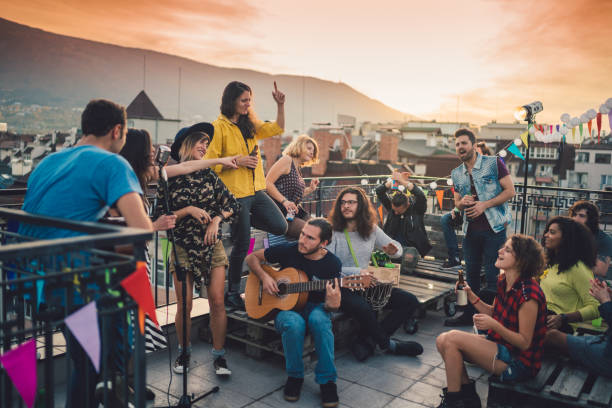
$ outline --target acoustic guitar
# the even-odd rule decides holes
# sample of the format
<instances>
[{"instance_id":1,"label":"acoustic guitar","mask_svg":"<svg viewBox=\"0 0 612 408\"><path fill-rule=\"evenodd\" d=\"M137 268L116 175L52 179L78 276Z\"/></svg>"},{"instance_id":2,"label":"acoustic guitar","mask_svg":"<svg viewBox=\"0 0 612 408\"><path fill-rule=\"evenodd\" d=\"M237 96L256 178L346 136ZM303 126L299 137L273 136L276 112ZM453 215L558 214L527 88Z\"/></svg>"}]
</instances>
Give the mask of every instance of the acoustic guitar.
<instances>
[{"instance_id":1,"label":"acoustic guitar","mask_svg":"<svg viewBox=\"0 0 612 408\"><path fill-rule=\"evenodd\" d=\"M278 295L270 295L263 288L263 284L259 277L252 272L248 274L245 291L245 306L248 316L253 319L264 320L269 320L280 310L300 310L306 305L309 291L324 291L327 283L334 280L309 280L305 272L294 268L287 268L280 270L275 269L268 265L261 266L272 278L276 280L279 291ZM370 286L375 279L370 276L357 275L338 279L341 287L361 290Z\"/></svg>"}]
</instances>

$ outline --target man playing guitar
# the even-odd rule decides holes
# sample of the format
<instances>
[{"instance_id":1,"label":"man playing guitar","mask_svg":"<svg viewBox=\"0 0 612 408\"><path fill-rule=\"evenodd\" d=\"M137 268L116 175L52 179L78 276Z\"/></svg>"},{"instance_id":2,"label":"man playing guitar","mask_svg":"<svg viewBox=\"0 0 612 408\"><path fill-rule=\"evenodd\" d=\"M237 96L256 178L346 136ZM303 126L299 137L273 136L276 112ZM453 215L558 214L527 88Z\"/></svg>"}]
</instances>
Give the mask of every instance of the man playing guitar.
<instances>
[{"instance_id":1,"label":"man playing guitar","mask_svg":"<svg viewBox=\"0 0 612 408\"><path fill-rule=\"evenodd\" d=\"M304 369L302 357L305 332L307 327L313 337L317 354L319 358L315 370L315 380L320 386L323 407L336 407L339 403L336 385L337 375L334 362L334 337L329 313L339 309L341 297L338 279L342 268L340 260L325 248L332 236L331 224L323 218L312 218L305 224L297 243L279 245L256 251L247 256L246 261L251 271L261 279L263 290L270 294L279 294L277 282L262 267L262 262L279 263L282 269L291 267L304 271L310 280L334 279L333 283L327 283L325 291L310 292L306 306L300 311L280 311L275 318L275 327L281 334L288 378L284 388L284 398L289 401L298 401L304 377Z\"/></svg>"}]
</instances>

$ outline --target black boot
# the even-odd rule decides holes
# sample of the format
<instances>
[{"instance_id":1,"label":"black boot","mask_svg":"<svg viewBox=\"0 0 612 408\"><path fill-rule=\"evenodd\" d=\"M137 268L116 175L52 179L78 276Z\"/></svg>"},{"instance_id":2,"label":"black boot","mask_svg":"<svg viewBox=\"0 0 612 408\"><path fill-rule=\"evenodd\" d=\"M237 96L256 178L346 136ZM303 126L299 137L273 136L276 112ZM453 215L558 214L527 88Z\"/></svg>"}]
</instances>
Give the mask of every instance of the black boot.
<instances>
[{"instance_id":1,"label":"black boot","mask_svg":"<svg viewBox=\"0 0 612 408\"><path fill-rule=\"evenodd\" d=\"M461 392L463 395L464 404L466 408L480 408L482 407L480 398L476 391L475 381L470 380L468 384L462 384L461 388Z\"/></svg>"},{"instance_id":2,"label":"black boot","mask_svg":"<svg viewBox=\"0 0 612 408\"><path fill-rule=\"evenodd\" d=\"M467 408L462 398L462 391L456 392L449 392L445 386L443 389L443 394L439 396L443 399L440 404L437 408Z\"/></svg>"}]
</instances>

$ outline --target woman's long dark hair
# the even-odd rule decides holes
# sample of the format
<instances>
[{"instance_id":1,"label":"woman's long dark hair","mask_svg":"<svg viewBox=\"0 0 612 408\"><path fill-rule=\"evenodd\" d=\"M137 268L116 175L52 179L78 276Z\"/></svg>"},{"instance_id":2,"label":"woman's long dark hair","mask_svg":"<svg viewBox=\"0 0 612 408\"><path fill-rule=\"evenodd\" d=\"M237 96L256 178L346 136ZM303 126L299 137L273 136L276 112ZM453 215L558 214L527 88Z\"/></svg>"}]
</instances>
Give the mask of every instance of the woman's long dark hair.
<instances>
[{"instance_id":1,"label":"woman's long dark hair","mask_svg":"<svg viewBox=\"0 0 612 408\"><path fill-rule=\"evenodd\" d=\"M328 218L332 226L335 231L344 231L347 225L347 221L342 214L341 207L341 202L345 194L353 194L357 195L358 207L355 215L355 219L357 223L357 230L360 236L365 239L371 234L375 224L377 215L370 202L364 190L358 187L354 188L350 187L342 190L335 200L333 208L330 213Z\"/></svg>"},{"instance_id":2,"label":"woman's long dark hair","mask_svg":"<svg viewBox=\"0 0 612 408\"><path fill-rule=\"evenodd\" d=\"M123 156L129 163L136 174L144 194L146 190L151 163L151 139L148 131L136 129L128 129L126 138L126 142L119 154Z\"/></svg>"},{"instance_id":3,"label":"woman's long dark hair","mask_svg":"<svg viewBox=\"0 0 612 408\"><path fill-rule=\"evenodd\" d=\"M236 113L236 102L245 91L252 95L251 88L245 84L237 81L233 81L226 86L223 93L220 109L222 114L231 120L231 119ZM245 139L253 138L255 133L255 127L248 114L244 115L240 115L236 124L240 130Z\"/></svg>"},{"instance_id":4,"label":"woman's long dark hair","mask_svg":"<svg viewBox=\"0 0 612 408\"><path fill-rule=\"evenodd\" d=\"M550 219L546 225L545 234L552 224L557 224L561 232L561 242L558 248L551 250L545 247L544 236L542 239L542 244L546 249L547 261L549 265L553 265L558 264L558 269L559 273L566 271L581 261L588 267L591 268L595 265L596 259L596 244L592 234L587 227L579 223L568 217L561 216L557 216Z\"/></svg>"}]
</instances>

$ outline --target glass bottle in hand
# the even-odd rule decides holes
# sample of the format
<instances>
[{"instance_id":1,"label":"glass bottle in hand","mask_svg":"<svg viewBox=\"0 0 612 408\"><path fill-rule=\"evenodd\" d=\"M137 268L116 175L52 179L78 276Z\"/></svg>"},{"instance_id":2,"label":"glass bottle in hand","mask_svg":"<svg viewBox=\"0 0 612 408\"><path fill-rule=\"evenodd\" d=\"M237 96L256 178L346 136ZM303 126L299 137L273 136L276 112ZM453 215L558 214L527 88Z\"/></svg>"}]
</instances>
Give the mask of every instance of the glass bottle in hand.
<instances>
[{"instance_id":1,"label":"glass bottle in hand","mask_svg":"<svg viewBox=\"0 0 612 408\"><path fill-rule=\"evenodd\" d=\"M457 306L466 306L468 302L467 295L467 293L465 289L465 285L464 274L463 270L459 270L458 275L458 279L457 288L456 292L457 300L456 302Z\"/></svg>"}]
</instances>

